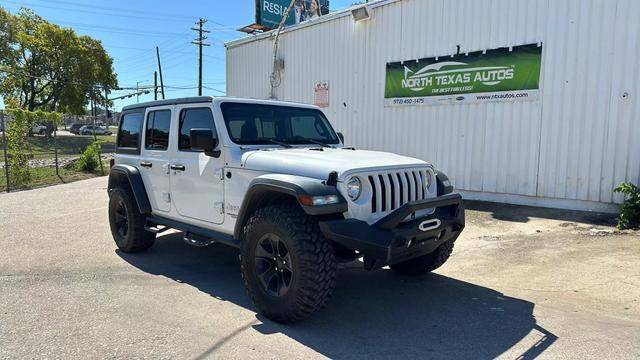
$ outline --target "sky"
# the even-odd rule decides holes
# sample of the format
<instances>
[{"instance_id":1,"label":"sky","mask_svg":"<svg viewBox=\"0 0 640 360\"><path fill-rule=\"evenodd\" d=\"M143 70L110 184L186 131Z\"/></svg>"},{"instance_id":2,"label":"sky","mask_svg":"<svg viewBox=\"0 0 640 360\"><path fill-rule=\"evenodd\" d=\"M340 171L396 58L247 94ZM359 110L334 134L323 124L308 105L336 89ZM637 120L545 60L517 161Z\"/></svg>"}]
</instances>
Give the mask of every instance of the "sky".
<instances>
[{"instance_id":1,"label":"sky","mask_svg":"<svg viewBox=\"0 0 640 360\"><path fill-rule=\"evenodd\" d=\"M198 47L190 43L198 36L192 29L200 17L206 19L205 29L210 30L207 42L212 45L203 49L203 95L221 96L226 90L224 43L247 36L236 29L255 22L255 0L183 0L179 1L159 0L113 0L109 1L69 0L1 0L0 5L15 14L21 7L28 7L49 21L64 27L72 28L79 34L88 35L101 41L114 61L114 69L118 76L119 87L153 86L153 73L157 68L155 47L159 45L161 58L166 98L197 96L198 68ZM153 100L153 92L147 95L114 101L116 111L128 104ZM330 0L331 11L349 7L356 0ZM126 95L133 91L113 91L110 97ZM4 107L0 96L0 109Z\"/></svg>"}]
</instances>

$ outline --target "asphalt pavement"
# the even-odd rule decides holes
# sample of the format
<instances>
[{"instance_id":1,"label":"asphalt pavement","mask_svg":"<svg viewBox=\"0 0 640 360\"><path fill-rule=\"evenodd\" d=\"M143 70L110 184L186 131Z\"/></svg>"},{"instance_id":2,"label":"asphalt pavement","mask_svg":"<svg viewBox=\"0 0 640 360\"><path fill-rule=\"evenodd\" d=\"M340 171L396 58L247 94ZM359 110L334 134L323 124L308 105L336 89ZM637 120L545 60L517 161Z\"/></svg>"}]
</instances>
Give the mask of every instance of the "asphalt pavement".
<instances>
[{"instance_id":1,"label":"asphalt pavement","mask_svg":"<svg viewBox=\"0 0 640 360\"><path fill-rule=\"evenodd\" d=\"M433 274L420 278L400 277L385 269L367 272L356 263L346 264L339 272L337 286L329 306L304 323L288 326L278 325L257 314L241 283L237 250L218 245L198 249L184 243L179 233L162 234L149 252L133 255L119 253L110 236L107 215L106 177L52 187L0 195L0 358L63 359L110 358L195 359L214 358L268 359L273 358L437 358L478 359L587 358L640 359L640 234L613 231L609 217L596 214L481 203L468 203L467 226L448 263Z\"/></svg>"}]
</instances>

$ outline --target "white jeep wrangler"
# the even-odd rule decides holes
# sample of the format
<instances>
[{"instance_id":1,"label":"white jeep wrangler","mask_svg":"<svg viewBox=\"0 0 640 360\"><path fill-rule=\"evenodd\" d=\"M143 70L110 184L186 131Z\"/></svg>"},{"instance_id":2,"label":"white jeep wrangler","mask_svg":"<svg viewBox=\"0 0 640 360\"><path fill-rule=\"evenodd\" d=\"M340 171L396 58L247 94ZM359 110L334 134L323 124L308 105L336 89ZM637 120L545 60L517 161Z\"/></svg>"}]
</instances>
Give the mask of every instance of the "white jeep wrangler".
<instances>
[{"instance_id":1,"label":"white jeep wrangler","mask_svg":"<svg viewBox=\"0 0 640 360\"><path fill-rule=\"evenodd\" d=\"M337 263L361 259L365 269L387 266L398 273L414 275L424 274L439 267L448 259L456 239L464 228L464 210L460 194L455 195L447 177L422 160L386 153L344 147L342 134L336 133L319 108L307 105L254 99L195 97L182 99L157 101L125 107L121 115L115 159L110 172L108 189L110 227L117 246L124 252L142 251L152 246L157 234L171 228L183 231L185 241L191 245L204 246L217 242L239 248L242 277L250 298L264 315L278 322L290 323L304 319L326 304L334 288Z\"/></svg>"}]
</instances>

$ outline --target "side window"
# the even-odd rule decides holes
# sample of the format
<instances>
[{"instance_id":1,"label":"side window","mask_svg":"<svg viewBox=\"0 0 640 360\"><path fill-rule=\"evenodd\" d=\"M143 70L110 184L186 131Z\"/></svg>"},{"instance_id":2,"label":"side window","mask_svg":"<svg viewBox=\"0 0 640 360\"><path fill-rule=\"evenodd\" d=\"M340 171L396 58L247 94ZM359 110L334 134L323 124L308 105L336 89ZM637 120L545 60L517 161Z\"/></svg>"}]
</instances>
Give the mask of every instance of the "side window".
<instances>
[{"instance_id":1,"label":"side window","mask_svg":"<svg viewBox=\"0 0 640 360\"><path fill-rule=\"evenodd\" d=\"M192 129L211 129L213 133L214 138L217 138L217 134L215 128L213 116L210 108L189 108L181 110L179 129L179 150L184 150L188 151L191 150L191 140L190 133Z\"/></svg>"},{"instance_id":2,"label":"side window","mask_svg":"<svg viewBox=\"0 0 640 360\"><path fill-rule=\"evenodd\" d=\"M139 149L139 142L142 123L144 115L141 113L131 113L127 114L124 114L121 120L117 142L117 146L120 148L126 148Z\"/></svg>"},{"instance_id":3,"label":"side window","mask_svg":"<svg viewBox=\"0 0 640 360\"><path fill-rule=\"evenodd\" d=\"M152 150L159 150L163 151L168 149L171 116L171 110L161 110L159 111L153 111L148 113L145 136L145 149Z\"/></svg>"}]
</instances>

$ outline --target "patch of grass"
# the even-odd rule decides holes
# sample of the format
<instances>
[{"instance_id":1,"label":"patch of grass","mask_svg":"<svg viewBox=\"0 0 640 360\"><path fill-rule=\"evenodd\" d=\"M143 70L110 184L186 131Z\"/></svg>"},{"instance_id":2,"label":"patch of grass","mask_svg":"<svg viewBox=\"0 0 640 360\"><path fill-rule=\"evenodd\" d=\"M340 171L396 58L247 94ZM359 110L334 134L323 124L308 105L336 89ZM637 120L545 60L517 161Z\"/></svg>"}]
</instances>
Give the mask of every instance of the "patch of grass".
<instances>
[{"instance_id":1,"label":"patch of grass","mask_svg":"<svg viewBox=\"0 0 640 360\"><path fill-rule=\"evenodd\" d=\"M43 167L41 168L31 168L31 181L28 186L17 188L12 186L11 191L22 190L66 183L102 176L99 168L92 172L83 172L70 169L60 168L59 171L60 177L57 176L54 167ZM6 191L6 179L4 169L0 169L0 192ZM103 164L105 175L108 174L109 168L108 162L103 161Z\"/></svg>"},{"instance_id":2,"label":"patch of grass","mask_svg":"<svg viewBox=\"0 0 640 360\"><path fill-rule=\"evenodd\" d=\"M93 136L82 136L75 135L71 136L57 136L58 156L78 156L82 154L89 145L93 143ZM48 138L44 136L34 136L27 139L32 147L33 157L37 159L53 158L55 150L53 138ZM110 153L115 152L115 146L116 136L97 136L97 142L101 148L101 153ZM3 145L1 136L0 138L0 154Z\"/></svg>"}]
</instances>

